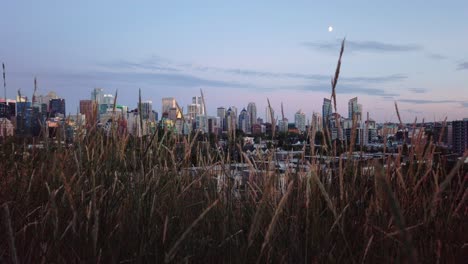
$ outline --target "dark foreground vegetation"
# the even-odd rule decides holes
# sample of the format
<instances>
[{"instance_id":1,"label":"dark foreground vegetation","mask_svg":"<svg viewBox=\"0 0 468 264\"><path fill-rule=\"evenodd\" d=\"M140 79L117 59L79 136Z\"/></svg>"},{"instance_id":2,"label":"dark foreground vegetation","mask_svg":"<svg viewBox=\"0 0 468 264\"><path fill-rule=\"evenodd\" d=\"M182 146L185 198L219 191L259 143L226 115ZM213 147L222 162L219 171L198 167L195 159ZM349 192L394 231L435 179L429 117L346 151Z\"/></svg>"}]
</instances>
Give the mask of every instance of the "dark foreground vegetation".
<instances>
[{"instance_id":1,"label":"dark foreground vegetation","mask_svg":"<svg viewBox=\"0 0 468 264\"><path fill-rule=\"evenodd\" d=\"M213 153L199 157L197 162L202 168L196 175L180 168L191 166L193 154L186 150L178 161L176 138L166 134L132 142L129 138L109 137L98 133L83 139L73 147L55 145L39 149L29 149L14 143L3 145L1 153L0 180L1 219L0 262L10 262L16 258L20 263L119 262L227 262L231 263L274 262L302 263L311 261L326 262L386 262L414 260L424 262L457 262L466 257L467 244L467 171L460 161L448 172L440 162L433 161L429 150L424 155L416 149L414 157L406 167L396 165L386 170L377 162L362 164L340 162L331 180L322 173L318 164L310 163L310 172L285 172L285 192L280 191L278 172L271 172L262 179L252 179L242 191L240 197L235 195L233 182L228 180L218 190L218 184L210 170L211 165L229 162L229 158ZM374 175L359 172L361 166L373 164L376 169ZM196 141L190 141L193 151L202 151Z\"/></svg>"},{"instance_id":2,"label":"dark foreground vegetation","mask_svg":"<svg viewBox=\"0 0 468 264\"><path fill-rule=\"evenodd\" d=\"M181 138L167 132L160 131L153 136L138 138L90 131L87 136L76 137L74 144L69 146L46 141L42 149L7 141L2 144L0 152L0 202L1 210L0 263L144 263L148 262L219 263L288 263L335 262L358 263L403 262L451 263L466 261L468 246L467 201L468 171L463 159L450 166L434 154L435 145L418 143L416 136L409 151L407 164L400 163L400 159L391 157L379 161L355 162L350 159L327 165L333 173L327 174L317 160L308 160L308 171L286 171L283 177L284 189L280 185L281 174L274 170L255 176L255 165L243 156L240 160L249 165L252 175L244 187L239 191L232 180L217 181L218 174L210 171L216 165L230 164L231 159L227 152L217 152L192 138ZM331 156L336 149L331 143L328 149L320 150ZM193 166L201 167L196 173L183 169ZM262 157L266 162L272 159L271 155ZM333 97L338 75L338 70L333 87ZM373 172L362 168L374 167ZM239 148L234 143L230 148Z\"/></svg>"}]
</instances>

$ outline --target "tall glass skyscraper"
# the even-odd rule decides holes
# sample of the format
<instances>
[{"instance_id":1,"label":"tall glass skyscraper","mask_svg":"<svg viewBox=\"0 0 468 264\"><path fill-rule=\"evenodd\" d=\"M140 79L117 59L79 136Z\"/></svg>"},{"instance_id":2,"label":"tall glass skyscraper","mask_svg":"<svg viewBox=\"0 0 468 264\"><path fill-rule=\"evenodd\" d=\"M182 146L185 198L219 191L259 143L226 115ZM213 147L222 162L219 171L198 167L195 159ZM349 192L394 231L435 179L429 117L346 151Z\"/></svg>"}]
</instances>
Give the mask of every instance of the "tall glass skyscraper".
<instances>
[{"instance_id":1,"label":"tall glass skyscraper","mask_svg":"<svg viewBox=\"0 0 468 264\"><path fill-rule=\"evenodd\" d=\"M247 111L250 117L250 126L251 126L257 123L257 111L255 102L251 102L248 104Z\"/></svg>"},{"instance_id":2,"label":"tall glass skyscraper","mask_svg":"<svg viewBox=\"0 0 468 264\"><path fill-rule=\"evenodd\" d=\"M327 127L328 126L328 122L329 118L332 113L331 99L324 98L322 109L322 114L323 128Z\"/></svg>"}]
</instances>

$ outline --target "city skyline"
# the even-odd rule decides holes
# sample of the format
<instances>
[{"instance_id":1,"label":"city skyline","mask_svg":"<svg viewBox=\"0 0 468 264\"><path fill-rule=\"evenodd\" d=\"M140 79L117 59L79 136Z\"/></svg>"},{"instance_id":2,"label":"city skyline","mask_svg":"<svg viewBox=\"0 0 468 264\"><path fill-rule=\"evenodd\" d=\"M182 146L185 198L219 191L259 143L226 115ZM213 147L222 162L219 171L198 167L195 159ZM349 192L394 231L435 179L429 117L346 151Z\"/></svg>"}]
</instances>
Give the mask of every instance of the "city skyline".
<instances>
[{"instance_id":1,"label":"city skyline","mask_svg":"<svg viewBox=\"0 0 468 264\"><path fill-rule=\"evenodd\" d=\"M19 3L9 2L2 5L5 11L0 20L2 39L1 61L6 65L8 98L15 98L18 89L31 99L37 75L39 95L54 90L67 100L67 112L74 113L80 102L71 98L88 99L90 91L99 86L111 94L118 90L118 101L133 108L138 100L138 89L142 88L142 100L154 100L154 109L160 109L160 98L175 97L181 106L189 105L193 96L198 96L200 88L204 90L208 115L215 115L217 107L235 105L239 111L251 102L255 102L257 109L265 109L268 97L277 114L283 101L286 118L293 120L298 109L302 109L309 120L314 112L321 112L323 98L329 98L331 91L329 80L335 69L341 38L347 38L340 78L337 88L337 111L346 117L348 101L354 97L358 97L364 113L370 112L373 119L379 122L397 122L393 101L398 102L403 122L412 122L416 116L427 121L454 120L465 118L468 112L467 76L468 70L468 36L459 33L468 31L464 16L468 11L468 4L463 1L455 1L450 4L395 1L391 3L353 2L340 5L298 3L294 5L271 3L187 3L178 5L173 3L148 3L137 5L108 2L84 2L72 4L65 3L31 3L27 10ZM384 13L393 14L394 20L377 18ZM333 32L328 31L328 26L333 26Z\"/></svg>"}]
</instances>

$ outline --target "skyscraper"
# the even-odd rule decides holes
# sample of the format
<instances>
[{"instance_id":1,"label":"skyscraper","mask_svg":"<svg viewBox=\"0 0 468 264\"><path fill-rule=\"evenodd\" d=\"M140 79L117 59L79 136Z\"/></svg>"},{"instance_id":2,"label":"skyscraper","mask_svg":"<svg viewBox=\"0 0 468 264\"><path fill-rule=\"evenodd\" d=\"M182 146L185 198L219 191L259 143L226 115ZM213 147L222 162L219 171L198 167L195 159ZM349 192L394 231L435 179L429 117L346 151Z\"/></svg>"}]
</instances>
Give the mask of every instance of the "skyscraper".
<instances>
[{"instance_id":1,"label":"skyscraper","mask_svg":"<svg viewBox=\"0 0 468 264\"><path fill-rule=\"evenodd\" d=\"M463 119L465 120L453 121L452 124L452 146L453 152L458 154L461 155L468 149L468 119Z\"/></svg>"},{"instance_id":2,"label":"skyscraper","mask_svg":"<svg viewBox=\"0 0 468 264\"><path fill-rule=\"evenodd\" d=\"M250 102L247 107L247 111L250 117L250 124L251 126L255 124L256 124L257 120L257 111L255 102Z\"/></svg>"},{"instance_id":3,"label":"skyscraper","mask_svg":"<svg viewBox=\"0 0 468 264\"><path fill-rule=\"evenodd\" d=\"M225 122L226 114L226 109L223 107L218 107L217 110L217 117L219 117L220 121L219 127L223 130L221 131L227 131L226 120Z\"/></svg>"},{"instance_id":4,"label":"skyscraper","mask_svg":"<svg viewBox=\"0 0 468 264\"><path fill-rule=\"evenodd\" d=\"M358 99L359 98L355 97L351 99L350 99L348 103L348 118L352 120L353 120L353 117L356 116L356 119L359 123L362 119L362 105L360 104L358 104Z\"/></svg>"},{"instance_id":5,"label":"skyscraper","mask_svg":"<svg viewBox=\"0 0 468 264\"><path fill-rule=\"evenodd\" d=\"M146 119L144 120L150 119L150 117L152 114L152 101L148 100L149 101L145 101L141 102L141 106L138 107L142 109L141 110L142 119Z\"/></svg>"},{"instance_id":6,"label":"skyscraper","mask_svg":"<svg viewBox=\"0 0 468 264\"><path fill-rule=\"evenodd\" d=\"M99 104L103 103L104 91L102 88L96 88L92 91L91 96L91 100L95 101L98 105Z\"/></svg>"},{"instance_id":7,"label":"skyscraper","mask_svg":"<svg viewBox=\"0 0 468 264\"><path fill-rule=\"evenodd\" d=\"M328 125L328 121L332 113L331 99L324 98L322 109L322 114L323 128L327 127Z\"/></svg>"},{"instance_id":8,"label":"skyscraper","mask_svg":"<svg viewBox=\"0 0 468 264\"><path fill-rule=\"evenodd\" d=\"M167 98L162 98L162 114L167 113L169 113L169 110L172 108L176 108L177 106L176 101L173 97L169 97Z\"/></svg>"},{"instance_id":9,"label":"skyscraper","mask_svg":"<svg viewBox=\"0 0 468 264\"><path fill-rule=\"evenodd\" d=\"M298 110L295 115L295 125L298 130L302 133L305 132L306 122L306 115L301 111L303 110Z\"/></svg>"},{"instance_id":10,"label":"skyscraper","mask_svg":"<svg viewBox=\"0 0 468 264\"><path fill-rule=\"evenodd\" d=\"M321 115L318 113L314 112L312 116L312 122L311 126L317 131L322 131L323 129L323 124Z\"/></svg>"},{"instance_id":11,"label":"skyscraper","mask_svg":"<svg viewBox=\"0 0 468 264\"><path fill-rule=\"evenodd\" d=\"M87 123L88 124L92 124L95 122L96 118L95 114L96 102L92 100L80 100L80 114L81 114L85 115L85 119Z\"/></svg>"},{"instance_id":12,"label":"skyscraper","mask_svg":"<svg viewBox=\"0 0 468 264\"><path fill-rule=\"evenodd\" d=\"M249 114L245 108L240 112L239 119L238 125L239 123L239 129L240 129L246 133L250 133L251 131L251 125L250 121L251 119Z\"/></svg>"},{"instance_id":13,"label":"skyscraper","mask_svg":"<svg viewBox=\"0 0 468 264\"><path fill-rule=\"evenodd\" d=\"M61 98L57 99L51 99L49 105L50 116L53 117L55 117L61 115L65 116L66 114L65 103L65 99Z\"/></svg>"},{"instance_id":14,"label":"skyscraper","mask_svg":"<svg viewBox=\"0 0 468 264\"><path fill-rule=\"evenodd\" d=\"M231 131L235 130L237 126L236 127L236 122L237 116L235 111L230 107L226 112L226 129L227 131Z\"/></svg>"}]
</instances>

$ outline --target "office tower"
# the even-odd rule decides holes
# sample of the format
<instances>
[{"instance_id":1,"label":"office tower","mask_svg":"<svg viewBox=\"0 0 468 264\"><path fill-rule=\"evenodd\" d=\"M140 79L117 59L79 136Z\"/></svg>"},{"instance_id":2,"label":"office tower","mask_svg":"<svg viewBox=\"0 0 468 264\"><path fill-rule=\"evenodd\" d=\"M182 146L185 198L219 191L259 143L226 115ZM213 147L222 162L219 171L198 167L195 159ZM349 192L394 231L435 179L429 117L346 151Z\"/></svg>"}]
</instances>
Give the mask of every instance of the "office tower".
<instances>
[{"instance_id":1,"label":"office tower","mask_svg":"<svg viewBox=\"0 0 468 264\"><path fill-rule=\"evenodd\" d=\"M65 117L66 115L65 103L65 99L61 98L57 99L51 99L49 103L49 108L50 116L52 117L56 117L62 115L60 116Z\"/></svg>"},{"instance_id":2,"label":"office tower","mask_svg":"<svg viewBox=\"0 0 468 264\"><path fill-rule=\"evenodd\" d=\"M249 114L245 108L244 107L239 116L239 120L238 125L239 123L239 129L240 129L246 133L251 133L250 115Z\"/></svg>"},{"instance_id":3,"label":"office tower","mask_svg":"<svg viewBox=\"0 0 468 264\"><path fill-rule=\"evenodd\" d=\"M358 104L358 99L357 97L353 97L355 98L350 99L348 103L348 118L352 120L355 115L357 122L360 122L362 119L362 105L360 104Z\"/></svg>"},{"instance_id":4,"label":"office tower","mask_svg":"<svg viewBox=\"0 0 468 264\"><path fill-rule=\"evenodd\" d=\"M173 97L169 97L167 98L162 98L162 114L167 113L169 113L169 110L172 108L177 108L177 104L175 99Z\"/></svg>"},{"instance_id":5,"label":"office tower","mask_svg":"<svg viewBox=\"0 0 468 264\"><path fill-rule=\"evenodd\" d=\"M288 128L289 122L290 121L286 118L281 119L283 120L279 120L278 125L279 131L284 133L288 132L289 126Z\"/></svg>"},{"instance_id":6,"label":"office tower","mask_svg":"<svg viewBox=\"0 0 468 264\"><path fill-rule=\"evenodd\" d=\"M358 110L358 107L357 102L358 98L356 96L348 101L348 118L352 120L353 118L354 112L355 114Z\"/></svg>"},{"instance_id":7,"label":"office tower","mask_svg":"<svg viewBox=\"0 0 468 264\"><path fill-rule=\"evenodd\" d=\"M303 110L298 110L295 115L295 125L296 127L301 133L305 132L306 128L306 115L301 111Z\"/></svg>"},{"instance_id":8,"label":"office tower","mask_svg":"<svg viewBox=\"0 0 468 264\"><path fill-rule=\"evenodd\" d=\"M180 119L182 118L182 114L178 108L176 107L173 107L169 108L169 109L167 113L168 113L168 119L170 120L177 121L175 120Z\"/></svg>"},{"instance_id":9,"label":"office tower","mask_svg":"<svg viewBox=\"0 0 468 264\"><path fill-rule=\"evenodd\" d=\"M236 127L236 122L237 116L235 111L230 107L226 112L226 127L227 131L231 131L235 130L237 126Z\"/></svg>"},{"instance_id":10,"label":"office tower","mask_svg":"<svg viewBox=\"0 0 468 264\"><path fill-rule=\"evenodd\" d=\"M250 124L251 126L255 124L256 124L257 120L257 111L255 102L250 102L247 107L247 111L250 117Z\"/></svg>"},{"instance_id":11,"label":"office tower","mask_svg":"<svg viewBox=\"0 0 468 264\"><path fill-rule=\"evenodd\" d=\"M8 99L7 100L1 99L0 100L0 117L6 118L9 119L12 117L16 116L16 101Z\"/></svg>"},{"instance_id":12,"label":"office tower","mask_svg":"<svg viewBox=\"0 0 468 264\"><path fill-rule=\"evenodd\" d=\"M205 106L203 102L202 97L192 97L192 105L195 105L197 110L196 113L198 115L205 115Z\"/></svg>"},{"instance_id":13,"label":"office tower","mask_svg":"<svg viewBox=\"0 0 468 264\"><path fill-rule=\"evenodd\" d=\"M338 113L334 113L329 116L327 120L328 122L328 126L330 133L331 139L334 140L338 139L343 141L344 137L344 128L343 130L344 124L344 120Z\"/></svg>"},{"instance_id":14,"label":"office tower","mask_svg":"<svg viewBox=\"0 0 468 264\"><path fill-rule=\"evenodd\" d=\"M323 129L323 124L321 115L318 113L314 112L312 116L312 122L311 124L312 128L315 128L315 131L322 131Z\"/></svg>"},{"instance_id":15,"label":"office tower","mask_svg":"<svg viewBox=\"0 0 468 264\"><path fill-rule=\"evenodd\" d=\"M140 106L139 104L139 109L141 109L141 111L142 119L146 119L144 120L150 119L150 118L152 114L152 101L148 100L149 101L142 101Z\"/></svg>"},{"instance_id":16,"label":"office tower","mask_svg":"<svg viewBox=\"0 0 468 264\"><path fill-rule=\"evenodd\" d=\"M85 115L85 119L87 124L94 124L96 120L96 110L97 112L96 105L96 101L90 100L80 100L80 114L81 114Z\"/></svg>"},{"instance_id":17,"label":"office tower","mask_svg":"<svg viewBox=\"0 0 468 264\"><path fill-rule=\"evenodd\" d=\"M234 118L235 127L238 128L238 111L237 107L233 106L230 107L232 112L233 112Z\"/></svg>"},{"instance_id":18,"label":"office tower","mask_svg":"<svg viewBox=\"0 0 468 264\"><path fill-rule=\"evenodd\" d=\"M328 121L332 113L332 109L331 100L326 98L324 98L322 109L322 114L323 128L328 127L329 122Z\"/></svg>"},{"instance_id":19,"label":"office tower","mask_svg":"<svg viewBox=\"0 0 468 264\"><path fill-rule=\"evenodd\" d=\"M275 116L274 109L267 106L266 109L265 119L265 123L270 123L271 125L274 121Z\"/></svg>"},{"instance_id":20,"label":"office tower","mask_svg":"<svg viewBox=\"0 0 468 264\"><path fill-rule=\"evenodd\" d=\"M376 123L373 119L369 118L369 112L367 112L367 117L365 122L364 123L364 128L363 141L365 145L369 144L378 139L377 134L377 127Z\"/></svg>"},{"instance_id":21,"label":"office tower","mask_svg":"<svg viewBox=\"0 0 468 264\"><path fill-rule=\"evenodd\" d=\"M10 116L10 109L7 103L5 102L1 102L0 105L0 118L9 118Z\"/></svg>"},{"instance_id":22,"label":"office tower","mask_svg":"<svg viewBox=\"0 0 468 264\"><path fill-rule=\"evenodd\" d=\"M227 131L226 120L225 122L226 114L226 109L223 107L218 107L217 110L217 118L218 116L220 120L219 127L220 127L222 131Z\"/></svg>"},{"instance_id":23,"label":"office tower","mask_svg":"<svg viewBox=\"0 0 468 264\"><path fill-rule=\"evenodd\" d=\"M465 120L453 121L452 124L452 146L453 152L458 154L459 155L463 155L463 154L468 148L468 119L463 119Z\"/></svg>"},{"instance_id":24,"label":"office tower","mask_svg":"<svg viewBox=\"0 0 468 264\"><path fill-rule=\"evenodd\" d=\"M102 103L103 103L104 97L104 90L101 88L95 88L91 93L91 100L95 101L98 105Z\"/></svg>"}]
</instances>

